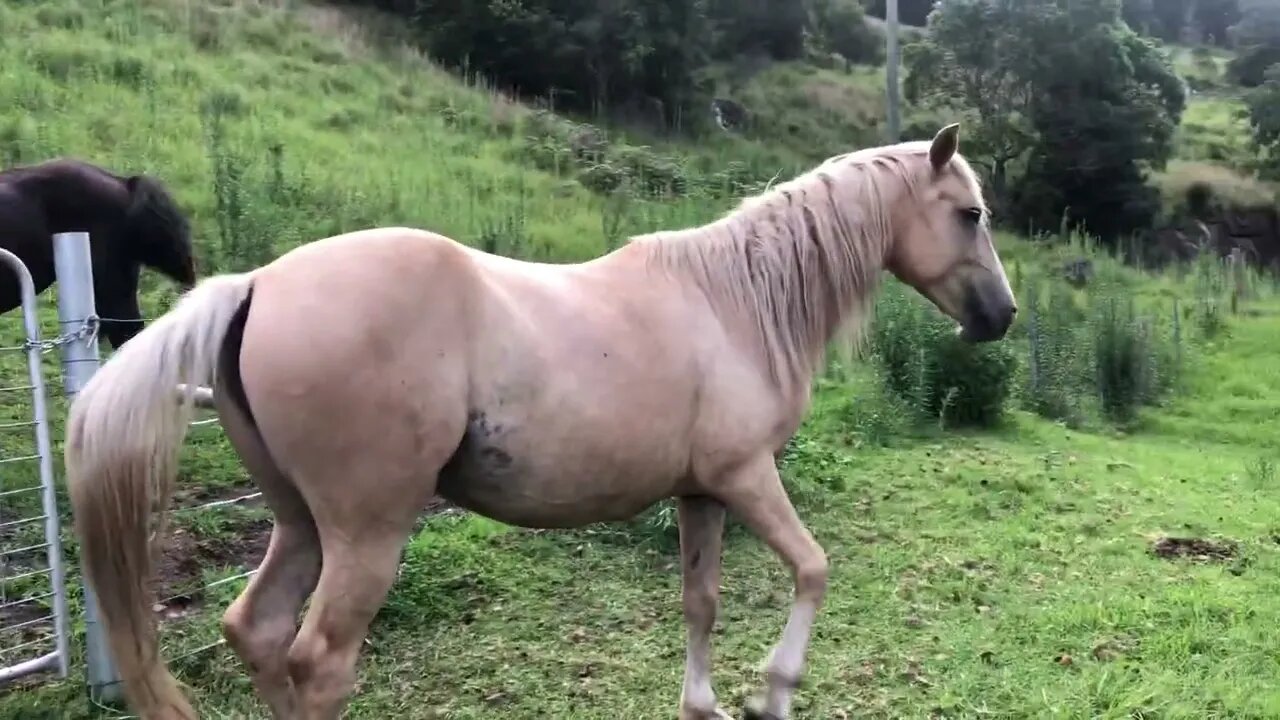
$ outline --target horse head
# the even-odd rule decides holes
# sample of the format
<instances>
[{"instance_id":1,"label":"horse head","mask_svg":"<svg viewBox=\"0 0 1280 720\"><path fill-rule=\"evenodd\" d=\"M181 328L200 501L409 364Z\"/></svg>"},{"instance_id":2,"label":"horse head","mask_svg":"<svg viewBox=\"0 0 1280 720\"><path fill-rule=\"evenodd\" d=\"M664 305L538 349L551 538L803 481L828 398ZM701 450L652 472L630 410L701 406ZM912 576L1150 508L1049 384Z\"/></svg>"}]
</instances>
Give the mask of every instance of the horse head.
<instances>
[{"instance_id":1,"label":"horse head","mask_svg":"<svg viewBox=\"0 0 1280 720\"><path fill-rule=\"evenodd\" d=\"M939 130L928 149L929 172L896 209L894 224L895 231L887 266L894 275L921 293L943 312L961 324L958 333L965 340L979 342L1000 340L1011 325L1017 310L1015 298L993 243L988 211L976 175L958 151L958 123Z\"/></svg>"},{"instance_id":2,"label":"horse head","mask_svg":"<svg viewBox=\"0 0 1280 720\"><path fill-rule=\"evenodd\" d=\"M142 263L168 276L186 290L194 286L196 281L196 269L189 221L178 207L176 202L160 182L146 175L136 175L126 178L124 182L129 194L130 202L126 220L137 257Z\"/></svg>"}]
</instances>

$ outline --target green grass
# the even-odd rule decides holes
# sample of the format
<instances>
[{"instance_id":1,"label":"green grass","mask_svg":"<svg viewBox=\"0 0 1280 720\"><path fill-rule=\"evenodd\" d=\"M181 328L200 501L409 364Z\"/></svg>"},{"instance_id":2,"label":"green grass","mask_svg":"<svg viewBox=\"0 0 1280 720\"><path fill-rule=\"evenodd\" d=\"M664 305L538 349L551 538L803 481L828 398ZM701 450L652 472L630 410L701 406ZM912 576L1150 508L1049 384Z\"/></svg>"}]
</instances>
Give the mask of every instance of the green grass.
<instances>
[{"instance_id":1,"label":"green grass","mask_svg":"<svg viewBox=\"0 0 1280 720\"><path fill-rule=\"evenodd\" d=\"M1073 430L1016 409L993 431L958 431L908 423L906 407L885 397L870 362L852 362L820 380L811 416L785 455L785 473L800 512L832 559L831 590L817 627L796 717L1148 718L1275 717L1280 711L1274 628L1280 619L1277 476L1280 375L1267 360L1280 338L1280 299L1268 291L1188 353L1185 387L1120 430L1094 417ZM213 268L242 267L324 234L376 224L414 224L518 256L572 261L598 255L622 233L697 223L733 202L715 187L739 190L839 143L874 144L880 71L775 66L741 81L766 130L744 139L718 136L697 144L613 132L600 155L574 153L560 125L473 83L460 83L403 46L366 31L335 11L240 0L210 5L180 0L52 0L0 4L0 91L11 101L0 121L0 154L9 162L71 153L124 170L152 170L172 186L193 215L202 255ZM668 505L631 522L567 532L528 532L467 515L434 515L407 549L401 578L366 647L352 718L644 718L673 716L684 655L678 567ZM716 684L725 705L737 706L760 682L759 666L785 620L791 584L779 561L735 524L727 541L721 621L716 633ZM235 658L220 646L172 663L194 690L204 718L264 717ZM187 580L231 577L245 558L224 550L263 520L261 507L176 517L200 565ZM244 474L216 428L194 431L182 455L182 505L246 489ZM0 718L88 718L78 641L72 679L0 692ZM1194 278L1155 277L1099 260L1099 274L1122 281L1141 306L1163 314L1172 299L1198 313ZM243 583L227 582L202 596L208 611L165 625L170 658L218 639L216 617ZM1023 297L1029 280L1089 251L1001 237L1001 253ZM656 174L695 185L700 192L679 200L645 196L621 204L583 186L615 170L640 183ZM1225 563L1172 562L1149 553L1161 533L1237 540L1240 556ZM173 297L167 286L148 275L147 311L158 314ZM1200 148L1223 124L1222 108L1196 105L1205 116ZM19 334L13 314L0 319L0 345L13 345ZM25 402L0 403L0 422L25 418ZM1027 354L1025 325L1008 340L1019 358ZM0 475L0 489L31 480L30 472ZM20 359L6 355L4 378L21 373ZM4 437L0 451L21 453L22 439ZM219 210L218 195L242 203L240 211ZM51 292L43 300L46 335L51 332ZM44 358L56 395L56 357Z\"/></svg>"},{"instance_id":2,"label":"green grass","mask_svg":"<svg viewBox=\"0 0 1280 720\"><path fill-rule=\"evenodd\" d=\"M1188 100L1175 141L1177 159L1198 164L1192 167L1201 169L1204 162L1251 176L1257 153L1253 145L1246 107L1241 98L1241 88L1232 84L1226 73L1227 64L1232 56L1230 52L1217 48L1171 45L1168 49L1174 69L1187 82ZM1216 178L1222 175L1222 170L1206 168L1206 173ZM1167 174L1176 175L1178 170L1170 170Z\"/></svg>"},{"instance_id":3,"label":"green grass","mask_svg":"<svg viewBox=\"0 0 1280 720\"><path fill-rule=\"evenodd\" d=\"M1178 157L1186 160L1219 163L1238 169L1246 169L1250 167L1256 151L1251 147L1251 134L1247 117L1247 110L1241 100L1228 96L1195 95L1190 98L1176 137Z\"/></svg>"},{"instance_id":4,"label":"green grass","mask_svg":"<svg viewBox=\"0 0 1280 720\"><path fill-rule=\"evenodd\" d=\"M1199 92L1211 92L1227 90L1230 86L1226 71L1232 55L1229 51L1216 47L1175 45L1169 47L1169 54L1175 70L1187 81L1192 90Z\"/></svg>"}]
</instances>

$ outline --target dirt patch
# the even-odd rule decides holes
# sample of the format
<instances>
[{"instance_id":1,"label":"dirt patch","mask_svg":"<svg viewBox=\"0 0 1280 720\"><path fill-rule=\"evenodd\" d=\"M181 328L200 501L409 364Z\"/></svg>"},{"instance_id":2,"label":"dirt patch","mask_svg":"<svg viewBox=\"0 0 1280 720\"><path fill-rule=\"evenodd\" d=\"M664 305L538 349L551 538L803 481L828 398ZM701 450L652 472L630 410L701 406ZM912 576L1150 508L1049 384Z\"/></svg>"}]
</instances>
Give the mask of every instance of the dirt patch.
<instances>
[{"instance_id":1,"label":"dirt patch","mask_svg":"<svg viewBox=\"0 0 1280 720\"><path fill-rule=\"evenodd\" d=\"M264 556L272 528L272 522L268 517L229 524L220 529L215 537L200 537L185 527L172 527L164 542L156 577L155 592L158 599L155 610L169 619L184 616L198 609L204 602L203 580L205 571L228 568L239 568L241 572L256 568Z\"/></svg>"},{"instance_id":2,"label":"dirt patch","mask_svg":"<svg viewBox=\"0 0 1280 720\"><path fill-rule=\"evenodd\" d=\"M1234 559L1238 556L1238 545L1233 541L1196 538L1161 537L1153 543L1152 551L1156 556L1166 559L1184 558L1200 562L1222 562Z\"/></svg>"},{"instance_id":3,"label":"dirt patch","mask_svg":"<svg viewBox=\"0 0 1280 720\"><path fill-rule=\"evenodd\" d=\"M219 528L215 536L203 537L193 533L191 529L172 525L164 543L155 582L156 603L154 610L166 619L176 619L198 611L205 603L203 580L205 571L232 568L245 572L255 569L262 561L269 543L273 522L270 517L229 522ZM188 504L195 505L235 499L251 492L253 488L235 487L201 491L188 496ZM453 507L442 498L434 497L425 507L420 522L428 516ZM249 507L263 504L260 497L240 503L236 506Z\"/></svg>"}]
</instances>

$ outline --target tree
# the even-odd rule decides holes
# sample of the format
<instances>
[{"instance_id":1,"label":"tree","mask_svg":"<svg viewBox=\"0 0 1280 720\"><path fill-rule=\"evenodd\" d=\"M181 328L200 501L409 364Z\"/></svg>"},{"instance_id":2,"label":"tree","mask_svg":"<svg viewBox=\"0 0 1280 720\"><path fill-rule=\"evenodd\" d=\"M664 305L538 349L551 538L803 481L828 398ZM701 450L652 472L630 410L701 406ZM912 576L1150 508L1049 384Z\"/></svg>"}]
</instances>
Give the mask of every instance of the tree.
<instances>
[{"instance_id":1,"label":"tree","mask_svg":"<svg viewBox=\"0 0 1280 720\"><path fill-rule=\"evenodd\" d=\"M1237 82L1246 87L1257 87L1263 83L1268 68L1280 61L1280 4L1272 0L1241 0L1240 7L1241 19L1231 30L1238 53L1228 66L1228 72Z\"/></svg>"},{"instance_id":2,"label":"tree","mask_svg":"<svg viewBox=\"0 0 1280 720\"><path fill-rule=\"evenodd\" d=\"M583 111L597 111L637 100L660 106L668 123L684 111L703 107L695 80L709 59L707 37L712 34L705 0L474 0L369 0L373 4L410 17L421 43L446 64L466 67L526 96L553 95L560 107Z\"/></svg>"},{"instance_id":3,"label":"tree","mask_svg":"<svg viewBox=\"0 0 1280 720\"><path fill-rule=\"evenodd\" d=\"M1188 26L1191 15L1193 0L1152 0L1152 12L1154 21L1150 31L1157 37L1168 42L1178 42L1182 37L1182 33Z\"/></svg>"},{"instance_id":4,"label":"tree","mask_svg":"<svg viewBox=\"0 0 1280 720\"><path fill-rule=\"evenodd\" d=\"M1035 50L1027 37L1009 29L1029 24L1021 17L1031 5L1013 0L949 0L932 19L925 39L904 48L904 64L907 74L903 92L909 101L933 104L967 115L966 140L970 156L987 164L995 202L998 206L1007 196L1007 165L1025 153L1035 136L1029 124L1029 105L1034 88L1030 79L1021 71Z\"/></svg>"},{"instance_id":5,"label":"tree","mask_svg":"<svg viewBox=\"0 0 1280 720\"><path fill-rule=\"evenodd\" d=\"M1221 47L1226 46L1230 43L1230 28L1241 19L1240 7L1238 0L1196 0L1193 15L1196 23L1203 34L1205 41Z\"/></svg>"},{"instance_id":6,"label":"tree","mask_svg":"<svg viewBox=\"0 0 1280 720\"><path fill-rule=\"evenodd\" d=\"M1146 35L1152 35L1155 29L1156 18L1153 4L1154 0L1124 0L1122 7L1122 16L1125 22L1136 32Z\"/></svg>"},{"instance_id":7,"label":"tree","mask_svg":"<svg viewBox=\"0 0 1280 720\"><path fill-rule=\"evenodd\" d=\"M884 59L884 44L882 39L876 35L866 23L864 11L858 0L813 0L811 22L813 34L819 46L828 51L838 53L850 62L878 64Z\"/></svg>"},{"instance_id":8,"label":"tree","mask_svg":"<svg viewBox=\"0 0 1280 720\"><path fill-rule=\"evenodd\" d=\"M943 0L932 18L926 38L909 50L907 91L915 98L965 111L974 120L976 137L967 154L989 167L996 207L1010 206L1020 227L1056 229L1064 215L1107 240L1144 226L1153 219L1157 197L1145 183L1148 169L1161 167L1171 152L1173 135L1185 103L1184 87L1157 46L1134 33L1121 19L1119 2L1112 0ZM1008 181L1015 164L1022 168L1015 184Z\"/></svg>"},{"instance_id":9,"label":"tree","mask_svg":"<svg viewBox=\"0 0 1280 720\"><path fill-rule=\"evenodd\" d=\"M1076 3L1050 23L1056 35L1070 40L1047 46L1037 67L1036 90L1031 113L1037 136L1015 202L1021 222L1036 228L1057 228L1064 222L1080 225L1107 242L1151 226L1160 209L1158 192L1146 182L1149 170L1162 168L1172 154L1174 134L1185 106L1185 89L1159 48L1124 25L1090 13L1083 3Z\"/></svg>"},{"instance_id":10,"label":"tree","mask_svg":"<svg viewBox=\"0 0 1280 720\"><path fill-rule=\"evenodd\" d=\"M935 0L899 0L899 19L902 24L917 26L925 26L928 17L935 5ZM868 14L881 19L886 18L886 0L869 0L866 4Z\"/></svg>"},{"instance_id":11,"label":"tree","mask_svg":"<svg viewBox=\"0 0 1280 720\"><path fill-rule=\"evenodd\" d=\"M710 0L710 17L716 28L716 54L722 58L745 54L762 54L778 60L786 60L801 57L804 47L804 34L808 18L808 3L797 0Z\"/></svg>"},{"instance_id":12,"label":"tree","mask_svg":"<svg viewBox=\"0 0 1280 720\"><path fill-rule=\"evenodd\" d=\"M1261 173L1272 179L1280 179L1280 63L1272 66L1265 73L1263 82L1247 94L1247 102L1254 141L1260 152Z\"/></svg>"}]
</instances>

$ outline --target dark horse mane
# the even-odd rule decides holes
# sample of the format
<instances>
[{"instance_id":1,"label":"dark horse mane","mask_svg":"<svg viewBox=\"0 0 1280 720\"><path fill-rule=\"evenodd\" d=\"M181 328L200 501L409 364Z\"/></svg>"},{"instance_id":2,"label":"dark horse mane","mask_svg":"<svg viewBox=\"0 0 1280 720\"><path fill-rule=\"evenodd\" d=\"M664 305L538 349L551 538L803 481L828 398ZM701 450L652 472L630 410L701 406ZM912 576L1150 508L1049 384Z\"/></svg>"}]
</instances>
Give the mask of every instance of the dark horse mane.
<instances>
[{"instance_id":1,"label":"dark horse mane","mask_svg":"<svg viewBox=\"0 0 1280 720\"><path fill-rule=\"evenodd\" d=\"M52 234L82 230L90 235L97 311L103 322L101 331L113 348L120 346L144 326L136 297L140 267L152 267L186 289L195 284L196 274L189 222L161 181L144 174L124 176L75 158L58 158L39 163L5 169L0 174L0 246L16 254L28 266L39 294L54 281ZM8 312L21 304L16 279L0 267L0 312Z\"/></svg>"}]
</instances>

